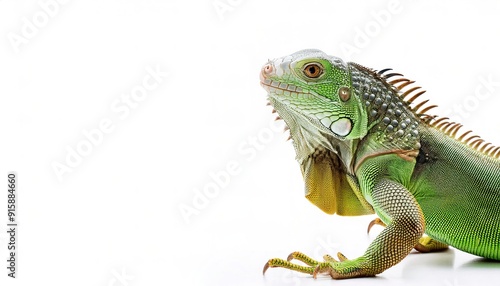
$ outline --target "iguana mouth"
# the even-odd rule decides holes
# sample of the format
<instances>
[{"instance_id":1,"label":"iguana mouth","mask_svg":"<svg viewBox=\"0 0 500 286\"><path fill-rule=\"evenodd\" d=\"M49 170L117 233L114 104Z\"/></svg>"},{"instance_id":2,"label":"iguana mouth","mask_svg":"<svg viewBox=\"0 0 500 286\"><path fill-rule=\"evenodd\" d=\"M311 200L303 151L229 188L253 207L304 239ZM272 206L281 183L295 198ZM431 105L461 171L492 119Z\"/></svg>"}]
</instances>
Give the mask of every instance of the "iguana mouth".
<instances>
[{"instance_id":1,"label":"iguana mouth","mask_svg":"<svg viewBox=\"0 0 500 286\"><path fill-rule=\"evenodd\" d=\"M261 85L269 94L281 96L287 96L307 99L311 99L315 96L307 91L293 85L271 80L266 78L265 82L261 81Z\"/></svg>"},{"instance_id":2,"label":"iguana mouth","mask_svg":"<svg viewBox=\"0 0 500 286\"><path fill-rule=\"evenodd\" d=\"M268 64L263 67L263 68L260 74L260 83L263 88L270 94L277 95L281 95L300 98L308 99L312 99L313 95L309 91L295 85L286 83L279 81L273 80L265 76L266 70L267 67L272 65Z\"/></svg>"}]
</instances>

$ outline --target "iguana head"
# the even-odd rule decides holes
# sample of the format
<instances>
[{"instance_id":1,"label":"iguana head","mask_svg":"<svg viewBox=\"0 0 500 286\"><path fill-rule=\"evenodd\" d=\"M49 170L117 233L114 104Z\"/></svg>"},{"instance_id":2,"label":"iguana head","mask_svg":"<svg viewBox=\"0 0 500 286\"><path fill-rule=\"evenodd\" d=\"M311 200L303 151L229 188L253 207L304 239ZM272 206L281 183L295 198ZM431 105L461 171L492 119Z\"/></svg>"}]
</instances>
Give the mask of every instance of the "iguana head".
<instances>
[{"instance_id":1,"label":"iguana head","mask_svg":"<svg viewBox=\"0 0 500 286\"><path fill-rule=\"evenodd\" d=\"M354 215L372 213L370 207L363 203L352 189L353 180L352 162L357 142L367 134L368 120L364 103L353 90L350 71L348 67L341 59L327 55L319 50L303 50L288 56L269 61L263 67L260 74L261 84L268 93L270 103L289 127L296 153L306 185L306 197L314 204L327 213L331 214Z\"/></svg>"},{"instance_id":2,"label":"iguana head","mask_svg":"<svg viewBox=\"0 0 500 286\"><path fill-rule=\"evenodd\" d=\"M264 65L260 73L261 85L268 91L271 104L288 126L295 146L299 162L319 148L325 148L338 153L341 148L343 153L350 152L350 141L361 138L367 134L367 117L362 102L352 90L350 73L348 67L341 59L327 55L319 50L303 50L288 56L273 60ZM343 160L353 154L340 154Z\"/></svg>"}]
</instances>

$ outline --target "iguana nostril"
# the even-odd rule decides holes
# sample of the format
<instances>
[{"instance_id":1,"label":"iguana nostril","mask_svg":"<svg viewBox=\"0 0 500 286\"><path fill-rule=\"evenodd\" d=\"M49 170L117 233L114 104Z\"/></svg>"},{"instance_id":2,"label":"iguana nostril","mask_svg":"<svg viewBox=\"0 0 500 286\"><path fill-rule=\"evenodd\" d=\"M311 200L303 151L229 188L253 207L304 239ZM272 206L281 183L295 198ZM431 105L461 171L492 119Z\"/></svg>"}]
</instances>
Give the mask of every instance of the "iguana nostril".
<instances>
[{"instance_id":1,"label":"iguana nostril","mask_svg":"<svg viewBox=\"0 0 500 286\"><path fill-rule=\"evenodd\" d=\"M263 73L267 75L271 74L273 71L274 70L272 64L269 64L269 63L265 65L264 66L262 70Z\"/></svg>"}]
</instances>

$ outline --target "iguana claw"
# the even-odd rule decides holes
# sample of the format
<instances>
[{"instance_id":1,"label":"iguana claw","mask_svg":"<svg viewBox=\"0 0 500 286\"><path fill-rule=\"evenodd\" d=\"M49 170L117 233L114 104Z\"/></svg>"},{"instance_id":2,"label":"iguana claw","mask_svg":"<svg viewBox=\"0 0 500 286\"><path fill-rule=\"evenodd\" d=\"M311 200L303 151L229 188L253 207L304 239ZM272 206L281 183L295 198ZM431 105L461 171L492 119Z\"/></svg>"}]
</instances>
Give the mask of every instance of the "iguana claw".
<instances>
[{"instance_id":1,"label":"iguana claw","mask_svg":"<svg viewBox=\"0 0 500 286\"><path fill-rule=\"evenodd\" d=\"M263 272L262 272L263 274L264 276L267 270L270 266L269 267L269 262L266 262L266 263L263 268Z\"/></svg>"},{"instance_id":2,"label":"iguana claw","mask_svg":"<svg viewBox=\"0 0 500 286\"><path fill-rule=\"evenodd\" d=\"M367 233L369 233L371 229L374 225L379 225L383 227L386 227L386 225L380 218L376 218L370 222L368 226Z\"/></svg>"},{"instance_id":3,"label":"iguana claw","mask_svg":"<svg viewBox=\"0 0 500 286\"><path fill-rule=\"evenodd\" d=\"M318 272L320 274L328 274L333 278L331 271L332 270L330 262L320 262L315 268L312 275L314 276L312 277L316 280Z\"/></svg>"}]
</instances>

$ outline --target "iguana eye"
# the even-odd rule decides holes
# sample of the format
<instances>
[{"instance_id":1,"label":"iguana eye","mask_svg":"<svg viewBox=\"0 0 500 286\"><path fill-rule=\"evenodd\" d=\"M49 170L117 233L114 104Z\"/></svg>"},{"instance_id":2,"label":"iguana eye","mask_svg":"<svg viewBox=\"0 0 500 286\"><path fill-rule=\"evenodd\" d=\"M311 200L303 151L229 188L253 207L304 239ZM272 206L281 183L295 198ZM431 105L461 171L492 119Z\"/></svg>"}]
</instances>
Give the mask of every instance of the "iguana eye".
<instances>
[{"instance_id":1,"label":"iguana eye","mask_svg":"<svg viewBox=\"0 0 500 286\"><path fill-rule=\"evenodd\" d=\"M307 77L312 78L318 78L323 72L323 68L320 64L316 63L311 63L309 64L308 64L304 67L303 72Z\"/></svg>"}]
</instances>

